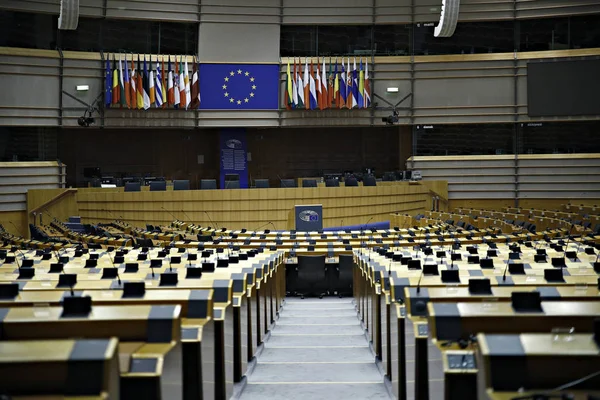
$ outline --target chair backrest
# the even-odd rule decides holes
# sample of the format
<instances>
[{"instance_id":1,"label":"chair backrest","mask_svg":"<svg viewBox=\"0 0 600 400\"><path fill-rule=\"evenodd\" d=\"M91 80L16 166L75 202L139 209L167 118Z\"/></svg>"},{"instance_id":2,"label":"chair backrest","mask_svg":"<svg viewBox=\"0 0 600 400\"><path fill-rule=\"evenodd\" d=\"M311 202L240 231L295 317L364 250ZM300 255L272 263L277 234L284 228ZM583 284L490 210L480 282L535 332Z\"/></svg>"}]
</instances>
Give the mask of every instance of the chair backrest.
<instances>
[{"instance_id":1,"label":"chair backrest","mask_svg":"<svg viewBox=\"0 0 600 400\"><path fill-rule=\"evenodd\" d=\"M270 187L268 179L256 179L255 182L255 187L258 188L268 188Z\"/></svg>"},{"instance_id":2,"label":"chair backrest","mask_svg":"<svg viewBox=\"0 0 600 400\"><path fill-rule=\"evenodd\" d=\"M296 186L296 181L293 179L281 179L281 183L280 187L285 188L295 188Z\"/></svg>"},{"instance_id":3,"label":"chair backrest","mask_svg":"<svg viewBox=\"0 0 600 400\"><path fill-rule=\"evenodd\" d=\"M127 192L137 192L141 191L141 186L139 182L127 182L125 185L124 191Z\"/></svg>"},{"instance_id":4,"label":"chair backrest","mask_svg":"<svg viewBox=\"0 0 600 400\"><path fill-rule=\"evenodd\" d=\"M202 179L200 182L200 189L202 190L217 189L217 185L216 180L212 179Z\"/></svg>"},{"instance_id":5,"label":"chair backrest","mask_svg":"<svg viewBox=\"0 0 600 400\"><path fill-rule=\"evenodd\" d=\"M339 187L339 181L336 179L327 179L326 182L326 187Z\"/></svg>"},{"instance_id":6,"label":"chair backrest","mask_svg":"<svg viewBox=\"0 0 600 400\"><path fill-rule=\"evenodd\" d=\"M173 183L173 190L189 190L190 188L190 181L188 180L174 180Z\"/></svg>"},{"instance_id":7,"label":"chair backrest","mask_svg":"<svg viewBox=\"0 0 600 400\"><path fill-rule=\"evenodd\" d=\"M303 179L302 182L302 187L317 187L317 181L314 179Z\"/></svg>"},{"instance_id":8,"label":"chair backrest","mask_svg":"<svg viewBox=\"0 0 600 400\"><path fill-rule=\"evenodd\" d=\"M356 178L352 176L351 177L347 177L345 180L345 186L348 187L356 187L358 186L358 182Z\"/></svg>"},{"instance_id":9,"label":"chair backrest","mask_svg":"<svg viewBox=\"0 0 600 400\"><path fill-rule=\"evenodd\" d=\"M225 184L225 189L240 189L240 182L238 181L226 181Z\"/></svg>"},{"instance_id":10,"label":"chair backrest","mask_svg":"<svg viewBox=\"0 0 600 400\"><path fill-rule=\"evenodd\" d=\"M363 180L363 186L377 186L376 180L374 176L365 176Z\"/></svg>"},{"instance_id":11,"label":"chair backrest","mask_svg":"<svg viewBox=\"0 0 600 400\"><path fill-rule=\"evenodd\" d=\"M150 191L166 191L166 182L164 181L152 181L154 182L150 182Z\"/></svg>"},{"instance_id":12,"label":"chair backrest","mask_svg":"<svg viewBox=\"0 0 600 400\"><path fill-rule=\"evenodd\" d=\"M325 261L326 257L325 255L313 256L306 256L302 255L298 257L298 272L300 277L306 273L312 275L314 278L314 273L321 270L324 277L325 273Z\"/></svg>"}]
</instances>

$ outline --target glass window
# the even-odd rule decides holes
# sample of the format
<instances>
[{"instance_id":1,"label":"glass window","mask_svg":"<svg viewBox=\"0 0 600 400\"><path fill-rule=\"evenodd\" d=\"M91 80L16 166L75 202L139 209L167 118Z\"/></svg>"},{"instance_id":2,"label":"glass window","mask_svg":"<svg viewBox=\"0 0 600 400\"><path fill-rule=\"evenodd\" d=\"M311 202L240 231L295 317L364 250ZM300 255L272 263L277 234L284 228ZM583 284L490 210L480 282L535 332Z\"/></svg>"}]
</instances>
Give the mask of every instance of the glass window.
<instances>
[{"instance_id":1,"label":"glass window","mask_svg":"<svg viewBox=\"0 0 600 400\"><path fill-rule=\"evenodd\" d=\"M198 31L198 23L182 23L160 22L160 44L158 52L162 54L196 54L198 51L197 43Z\"/></svg>"},{"instance_id":2,"label":"glass window","mask_svg":"<svg viewBox=\"0 0 600 400\"><path fill-rule=\"evenodd\" d=\"M0 46L5 47L14 47L44 49L54 49L57 47L56 38L56 33L58 29L58 17L54 15L44 14L38 14L0 10Z\"/></svg>"},{"instance_id":3,"label":"glass window","mask_svg":"<svg viewBox=\"0 0 600 400\"><path fill-rule=\"evenodd\" d=\"M409 55L409 49L411 26L409 25L376 25L373 27L374 37L374 50L376 55L388 56L403 55Z\"/></svg>"},{"instance_id":4,"label":"glass window","mask_svg":"<svg viewBox=\"0 0 600 400\"><path fill-rule=\"evenodd\" d=\"M463 125L427 125L427 129L422 126L417 126L417 155L465 155L510 154L514 152L513 145L514 129L512 124L465 124Z\"/></svg>"},{"instance_id":5,"label":"glass window","mask_svg":"<svg viewBox=\"0 0 600 400\"><path fill-rule=\"evenodd\" d=\"M520 21L520 51L533 51L560 50L569 48L569 32L568 34L569 20L568 16L559 18L537 19Z\"/></svg>"},{"instance_id":6,"label":"glass window","mask_svg":"<svg viewBox=\"0 0 600 400\"><path fill-rule=\"evenodd\" d=\"M371 38L372 30L371 26L358 25L354 26L317 26L318 36L317 49L318 55L325 56L350 55L371 55L372 42Z\"/></svg>"},{"instance_id":7,"label":"glass window","mask_svg":"<svg viewBox=\"0 0 600 400\"><path fill-rule=\"evenodd\" d=\"M577 153L593 153L600 152L600 137L598 133L600 130L600 121L582 121L580 122L549 122L521 124L520 129L520 152L527 154Z\"/></svg>"},{"instance_id":8,"label":"glass window","mask_svg":"<svg viewBox=\"0 0 600 400\"><path fill-rule=\"evenodd\" d=\"M317 26L305 26L285 25L281 26L280 41L280 52L281 56L296 56L301 57L317 55L316 45L317 41Z\"/></svg>"},{"instance_id":9,"label":"glass window","mask_svg":"<svg viewBox=\"0 0 600 400\"><path fill-rule=\"evenodd\" d=\"M77 30L63 30L59 31L59 45L63 50L76 51L83 51L96 52L102 50L102 39L101 32L103 20L90 18L80 18L79 21Z\"/></svg>"},{"instance_id":10,"label":"glass window","mask_svg":"<svg viewBox=\"0 0 600 400\"><path fill-rule=\"evenodd\" d=\"M488 53L513 52L515 48L514 43L514 21L491 21L487 22L459 22L455 32L451 38L438 38L434 36L435 23L417 24L414 30L414 54L419 55L454 54L467 54Z\"/></svg>"}]
</instances>

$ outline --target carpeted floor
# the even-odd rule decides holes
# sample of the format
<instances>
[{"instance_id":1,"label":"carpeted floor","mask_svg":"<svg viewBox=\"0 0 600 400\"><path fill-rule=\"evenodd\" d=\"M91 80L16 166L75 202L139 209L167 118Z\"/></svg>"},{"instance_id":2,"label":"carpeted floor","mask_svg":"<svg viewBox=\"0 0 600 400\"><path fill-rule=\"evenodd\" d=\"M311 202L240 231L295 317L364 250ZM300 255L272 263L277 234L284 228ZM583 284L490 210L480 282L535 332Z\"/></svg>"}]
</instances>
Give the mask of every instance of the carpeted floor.
<instances>
[{"instance_id":1,"label":"carpeted floor","mask_svg":"<svg viewBox=\"0 0 600 400\"><path fill-rule=\"evenodd\" d=\"M258 358L256 366L248 378L248 383L241 395L240 400L296 399L320 400L342 398L365 399L390 399L389 395L358 320L352 299L301 299L287 298L278 321Z\"/></svg>"}]
</instances>

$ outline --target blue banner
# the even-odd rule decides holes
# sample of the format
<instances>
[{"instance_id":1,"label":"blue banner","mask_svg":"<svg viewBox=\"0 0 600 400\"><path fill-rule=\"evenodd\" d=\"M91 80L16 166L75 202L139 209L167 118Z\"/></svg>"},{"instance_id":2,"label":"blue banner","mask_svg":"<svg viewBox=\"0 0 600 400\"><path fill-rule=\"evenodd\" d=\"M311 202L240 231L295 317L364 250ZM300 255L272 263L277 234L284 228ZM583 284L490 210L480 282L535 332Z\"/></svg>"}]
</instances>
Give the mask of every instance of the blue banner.
<instances>
[{"instance_id":1,"label":"blue banner","mask_svg":"<svg viewBox=\"0 0 600 400\"><path fill-rule=\"evenodd\" d=\"M279 65L243 64L200 64L200 77L201 109L253 110L278 109Z\"/></svg>"},{"instance_id":2,"label":"blue banner","mask_svg":"<svg viewBox=\"0 0 600 400\"><path fill-rule=\"evenodd\" d=\"M220 134L220 189L238 187L234 180L226 180L227 175L231 178L238 174L239 178L239 188L248 188L247 144L246 139L246 129L221 129Z\"/></svg>"}]
</instances>

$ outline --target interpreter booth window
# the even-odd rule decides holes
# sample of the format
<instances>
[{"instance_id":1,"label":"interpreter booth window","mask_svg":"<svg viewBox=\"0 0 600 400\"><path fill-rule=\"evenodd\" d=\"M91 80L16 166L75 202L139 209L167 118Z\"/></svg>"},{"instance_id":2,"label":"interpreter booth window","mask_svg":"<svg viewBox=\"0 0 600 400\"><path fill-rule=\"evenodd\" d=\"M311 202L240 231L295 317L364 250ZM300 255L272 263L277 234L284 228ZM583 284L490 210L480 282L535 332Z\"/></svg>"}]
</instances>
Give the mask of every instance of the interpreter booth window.
<instances>
[{"instance_id":1,"label":"interpreter booth window","mask_svg":"<svg viewBox=\"0 0 600 400\"><path fill-rule=\"evenodd\" d=\"M284 57L302 57L317 56L317 26L308 26L282 25L280 33L280 55Z\"/></svg>"},{"instance_id":2,"label":"interpreter booth window","mask_svg":"<svg viewBox=\"0 0 600 400\"><path fill-rule=\"evenodd\" d=\"M520 51L539 51L590 48L600 47L600 14L595 15L571 16L525 20L519 22L520 26Z\"/></svg>"},{"instance_id":3,"label":"interpreter booth window","mask_svg":"<svg viewBox=\"0 0 600 400\"><path fill-rule=\"evenodd\" d=\"M376 55L387 56L404 56L410 54L410 45L411 25L375 25L373 28L373 35L374 41L373 50Z\"/></svg>"},{"instance_id":4,"label":"interpreter booth window","mask_svg":"<svg viewBox=\"0 0 600 400\"><path fill-rule=\"evenodd\" d=\"M0 13L0 47L12 47L42 49L55 49L57 45L56 38L56 33L58 29L57 16L48 14L39 14L2 10Z\"/></svg>"},{"instance_id":5,"label":"interpreter booth window","mask_svg":"<svg viewBox=\"0 0 600 400\"><path fill-rule=\"evenodd\" d=\"M536 122L520 124L520 152L527 154L551 154L574 153L595 153L600 152L600 137L597 132L600 132L600 121L581 121L579 122Z\"/></svg>"},{"instance_id":6,"label":"interpreter booth window","mask_svg":"<svg viewBox=\"0 0 600 400\"><path fill-rule=\"evenodd\" d=\"M417 154L421 156L471 155L491 155L510 154L514 153L513 143L514 133L514 124L465 124L455 125L416 125L416 136Z\"/></svg>"},{"instance_id":7,"label":"interpreter booth window","mask_svg":"<svg viewBox=\"0 0 600 400\"><path fill-rule=\"evenodd\" d=\"M514 41L514 21L486 21L484 22L459 22L452 37L446 38L435 37L434 32L436 23L420 23L415 26L414 31L414 55L469 54L513 52L515 48Z\"/></svg>"}]
</instances>

